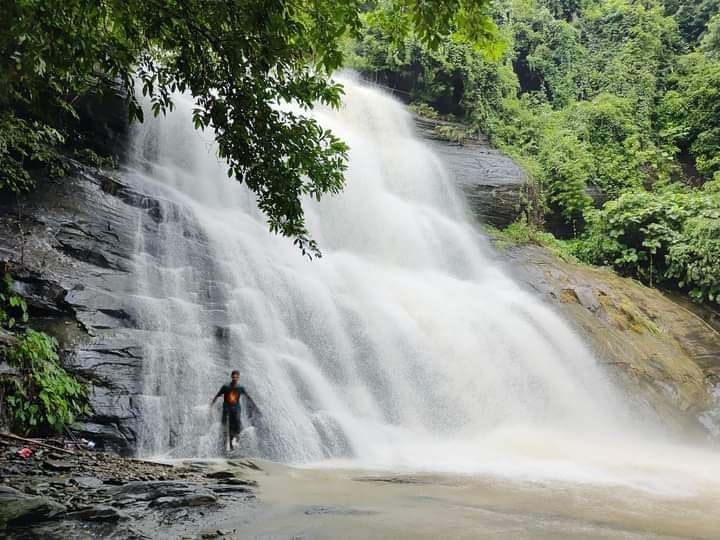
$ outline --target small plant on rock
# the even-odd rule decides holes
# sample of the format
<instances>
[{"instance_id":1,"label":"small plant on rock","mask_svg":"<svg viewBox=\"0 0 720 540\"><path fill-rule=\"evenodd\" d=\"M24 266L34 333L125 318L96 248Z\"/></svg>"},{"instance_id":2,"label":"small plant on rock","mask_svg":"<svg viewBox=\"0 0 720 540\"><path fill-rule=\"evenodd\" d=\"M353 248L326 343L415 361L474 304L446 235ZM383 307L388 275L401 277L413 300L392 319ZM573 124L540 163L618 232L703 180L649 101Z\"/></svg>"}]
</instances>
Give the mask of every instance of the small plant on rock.
<instances>
[{"instance_id":1,"label":"small plant on rock","mask_svg":"<svg viewBox=\"0 0 720 540\"><path fill-rule=\"evenodd\" d=\"M0 356L17 372L0 380L10 422L13 429L25 433L62 432L66 425L71 424L79 415L89 413L86 387L63 368L59 362L57 340L43 332L25 328L23 333L16 336L18 340L12 345L0 350ZM0 288L0 326L10 331L17 331L18 325L28 321L27 305L24 299L12 291L12 277L6 273Z\"/></svg>"}]
</instances>

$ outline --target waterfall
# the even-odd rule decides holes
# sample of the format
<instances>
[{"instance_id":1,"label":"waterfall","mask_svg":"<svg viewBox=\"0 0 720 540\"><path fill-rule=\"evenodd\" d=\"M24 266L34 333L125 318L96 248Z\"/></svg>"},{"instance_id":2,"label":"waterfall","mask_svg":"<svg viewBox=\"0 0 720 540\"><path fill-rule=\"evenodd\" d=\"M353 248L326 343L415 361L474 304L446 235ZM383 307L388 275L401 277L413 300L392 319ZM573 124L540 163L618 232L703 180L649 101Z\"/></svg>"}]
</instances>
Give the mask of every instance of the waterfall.
<instances>
[{"instance_id":1,"label":"waterfall","mask_svg":"<svg viewBox=\"0 0 720 540\"><path fill-rule=\"evenodd\" d=\"M266 457L298 464L346 460L368 466L472 469L474 463L501 463L514 453L557 456L586 451L596 437L634 430L629 409L583 343L553 311L506 276L470 217L449 176L430 148L415 136L410 115L393 98L346 78L346 95L341 110L318 109L312 114L351 146L346 188L341 195L305 203L308 227L324 253L322 259L308 260L287 239L270 234L249 190L228 179L209 133L194 131L190 119L193 102L178 96L174 113L136 128L133 158L127 172L158 202L137 224L135 291L129 302L147 338L145 342L142 453L151 456L174 450L176 456L217 456L219 412L208 413L207 404L234 368L261 411L253 450ZM562 451L550 449L563 439Z\"/></svg>"}]
</instances>

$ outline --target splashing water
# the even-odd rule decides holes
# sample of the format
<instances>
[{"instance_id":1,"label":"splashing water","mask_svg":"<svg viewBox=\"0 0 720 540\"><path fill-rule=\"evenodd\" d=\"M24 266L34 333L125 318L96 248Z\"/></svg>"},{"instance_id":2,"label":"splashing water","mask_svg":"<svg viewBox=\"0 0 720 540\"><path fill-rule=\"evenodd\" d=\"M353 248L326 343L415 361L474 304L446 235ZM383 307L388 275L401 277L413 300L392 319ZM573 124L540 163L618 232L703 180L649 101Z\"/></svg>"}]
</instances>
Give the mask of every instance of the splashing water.
<instances>
[{"instance_id":1,"label":"splashing water","mask_svg":"<svg viewBox=\"0 0 720 540\"><path fill-rule=\"evenodd\" d=\"M322 259L307 261L287 239L271 235L248 190L227 178L223 164L217 160L211 134L193 131L190 119L192 103L180 96L175 113L136 129L134 159L129 173L157 203L137 224L136 293L130 300L146 335L141 453L155 455L170 451L176 456L218 455L218 418L205 406L234 367L240 369L242 380L262 411L255 451L270 458L292 463L473 472L637 484L649 488L687 489L711 467L720 472L718 460L704 455L704 472L677 462L676 447L633 442L644 428L581 342L554 312L516 285L493 263L484 240L477 232L442 165L429 148L414 136L410 117L396 101L354 81L344 80L347 94L341 111L317 110L314 115L352 147L346 190L339 196L305 204L309 229L323 251ZM644 468L670 470L672 480L646 472Z\"/></svg>"}]
</instances>

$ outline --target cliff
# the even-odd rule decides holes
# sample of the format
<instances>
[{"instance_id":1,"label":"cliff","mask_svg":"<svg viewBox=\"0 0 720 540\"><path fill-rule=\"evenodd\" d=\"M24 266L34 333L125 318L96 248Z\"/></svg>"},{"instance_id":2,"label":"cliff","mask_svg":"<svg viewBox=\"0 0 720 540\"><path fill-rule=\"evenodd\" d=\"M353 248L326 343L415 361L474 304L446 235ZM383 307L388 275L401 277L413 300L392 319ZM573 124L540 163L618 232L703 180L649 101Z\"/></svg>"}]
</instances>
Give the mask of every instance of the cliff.
<instances>
[{"instance_id":1,"label":"cliff","mask_svg":"<svg viewBox=\"0 0 720 540\"><path fill-rule=\"evenodd\" d=\"M523 245L497 249L498 260L517 280L552 306L584 336L600 360L627 390L631 397L652 407L669 428L700 437L720 437L720 389L720 357L720 317L683 299L643 285L635 280L620 277L611 270L565 261L538 245ZM429 122L417 121L419 132L430 141L467 197L469 207L479 222L502 227L519 216L524 175L518 166L482 140L471 141L461 145L441 140L434 133Z\"/></svg>"},{"instance_id":2,"label":"cliff","mask_svg":"<svg viewBox=\"0 0 720 540\"><path fill-rule=\"evenodd\" d=\"M132 276L138 231L147 239L161 241L158 230L166 201L148 193L147 186L131 175L124 175L122 183L111 173L103 173L75 164L75 172L59 181L45 180L32 195L16 200L0 200L0 261L9 261L15 269L16 287L28 300L34 325L59 337L64 365L90 383L93 415L77 427L80 434L97 442L100 448L132 453L142 432L142 401L143 345L154 337L140 325L127 299L137 292ZM582 332L607 367L626 385L630 394L651 405L670 426L702 436L718 432L719 408L713 393L720 376L720 333L698 315L668 296L604 269L592 268L563 261L536 246L522 246L499 252L509 271L559 311ZM466 194L479 220L501 224L516 217L517 203L496 194L507 191L519 195L524 177L519 167L481 141L461 145L431 141ZM199 246L198 257L207 251Z\"/></svg>"},{"instance_id":3,"label":"cliff","mask_svg":"<svg viewBox=\"0 0 720 540\"><path fill-rule=\"evenodd\" d=\"M631 396L650 405L668 426L699 436L720 436L720 403L714 389L720 382L720 332L683 302L661 291L647 287L634 280L621 277L609 269L592 267L562 260L536 244L511 247L501 252L508 260L508 270L553 306L583 334L601 361L626 387Z\"/></svg>"},{"instance_id":4,"label":"cliff","mask_svg":"<svg viewBox=\"0 0 720 540\"><path fill-rule=\"evenodd\" d=\"M152 214L157 207L153 200L106 175L76 164L76 172L60 180L43 182L34 193L17 201L0 200L0 260L9 262L14 269L15 287L27 300L33 326L48 332L59 340L63 365L91 384L92 417L78 426L79 434L97 442L99 448L131 453L137 440L139 419L137 401L140 390L143 335L133 329L133 322L125 307L125 298L134 291L129 272L132 268L135 236L142 212Z\"/></svg>"}]
</instances>

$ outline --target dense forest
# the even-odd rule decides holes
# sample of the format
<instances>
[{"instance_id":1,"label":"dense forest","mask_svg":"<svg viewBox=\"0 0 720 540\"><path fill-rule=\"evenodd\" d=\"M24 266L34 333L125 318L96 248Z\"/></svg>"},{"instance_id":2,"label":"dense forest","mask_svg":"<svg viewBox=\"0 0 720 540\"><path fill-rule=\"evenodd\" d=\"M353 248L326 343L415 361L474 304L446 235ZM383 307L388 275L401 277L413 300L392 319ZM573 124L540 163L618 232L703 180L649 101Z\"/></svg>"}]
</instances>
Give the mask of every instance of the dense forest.
<instances>
[{"instance_id":1,"label":"dense forest","mask_svg":"<svg viewBox=\"0 0 720 540\"><path fill-rule=\"evenodd\" d=\"M650 284L686 291L695 301L720 301L720 16L719 0L500 0L492 3L492 15L500 30L500 46L481 51L450 36L437 50L431 50L411 35L398 39L403 29L387 8L365 14L362 38L348 44L348 64L370 80L392 88L421 114L438 115L461 122L465 128L442 127L444 136L459 141L481 131L490 136L492 143L515 158L528 172L527 204L522 222L511 226L511 232L550 241L585 262L610 266ZM554 240L543 228L563 240Z\"/></svg>"}]
</instances>

